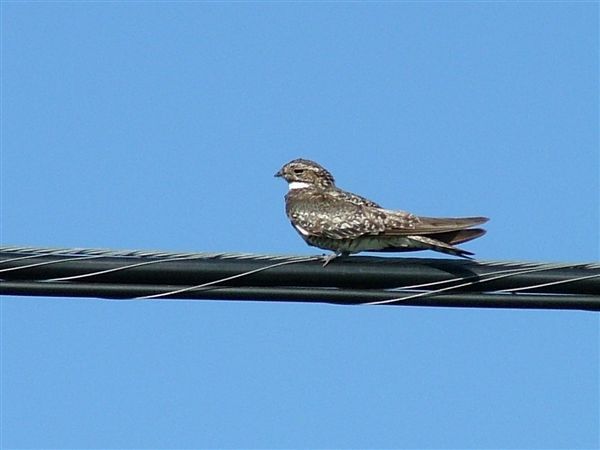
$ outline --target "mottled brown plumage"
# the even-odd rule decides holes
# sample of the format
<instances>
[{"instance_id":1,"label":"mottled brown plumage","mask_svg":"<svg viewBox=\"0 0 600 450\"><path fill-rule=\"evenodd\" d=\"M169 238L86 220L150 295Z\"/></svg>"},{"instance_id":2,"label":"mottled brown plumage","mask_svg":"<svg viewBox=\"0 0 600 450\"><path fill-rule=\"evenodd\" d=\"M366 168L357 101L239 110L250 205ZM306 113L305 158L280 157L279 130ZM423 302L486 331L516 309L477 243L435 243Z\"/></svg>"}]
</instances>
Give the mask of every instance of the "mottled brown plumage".
<instances>
[{"instance_id":1,"label":"mottled brown plumage","mask_svg":"<svg viewBox=\"0 0 600 450\"><path fill-rule=\"evenodd\" d=\"M472 253L453 246L476 238L484 234L485 230L471 227L488 221L486 217L444 218L421 217L405 211L385 209L376 203L363 197L337 188L333 176L323 167L312 161L304 159L296 159L286 164L275 176L284 178L289 184L289 192L285 195L287 215L294 227L309 245L336 252L331 256L368 251L405 251L429 249L464 257L468 257Z\"/></svg>"}]
</instances>

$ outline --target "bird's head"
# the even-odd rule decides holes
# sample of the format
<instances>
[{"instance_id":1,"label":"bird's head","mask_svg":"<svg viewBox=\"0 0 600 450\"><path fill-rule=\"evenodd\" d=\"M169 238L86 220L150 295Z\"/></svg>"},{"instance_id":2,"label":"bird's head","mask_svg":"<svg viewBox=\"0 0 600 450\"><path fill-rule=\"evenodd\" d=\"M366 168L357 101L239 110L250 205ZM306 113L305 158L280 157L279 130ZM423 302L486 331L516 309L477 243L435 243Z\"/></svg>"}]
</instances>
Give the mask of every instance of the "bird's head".
<instances>
[{"instance_id":1,"label":"bird's head","mask_svg":"<svg viewBox=\"0 0 600 450\"><path fill-rule=\"evenodd\" d=\"M284 165L275 175L275 177L281 177L289 183L290 190L310 187L314 187L324 189L334 186L334 178L326 169L314 161L303 159L296 159Z\"/></svg>"}]
</instances>

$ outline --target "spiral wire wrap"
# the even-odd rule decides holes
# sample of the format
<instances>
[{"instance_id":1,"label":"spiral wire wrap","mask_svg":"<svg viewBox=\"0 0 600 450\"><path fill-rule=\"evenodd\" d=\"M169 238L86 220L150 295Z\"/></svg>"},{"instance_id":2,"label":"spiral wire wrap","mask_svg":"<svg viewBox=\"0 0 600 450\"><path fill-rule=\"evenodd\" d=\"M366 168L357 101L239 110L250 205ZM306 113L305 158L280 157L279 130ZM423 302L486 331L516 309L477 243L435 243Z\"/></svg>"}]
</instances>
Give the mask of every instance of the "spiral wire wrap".
<instances>
[{"instance_id":1,"label":"spiral wire wrap","mask_svg":"<svg viewBox=\"0 0 600 450\"><path fill-rule=\"evenodd\" d=\"M600 310L600 265L596 263L545 263L412 258L390 258L358 256L338 258L323 268L323 256L266 255L241 253L209 253L73 248L51 248L4 246L0 248L0 294L21 296L92 297L109 299L166 300L231 300L317 302L352 305L391 305L455 307Z\"/></svg>"}]
</instances>

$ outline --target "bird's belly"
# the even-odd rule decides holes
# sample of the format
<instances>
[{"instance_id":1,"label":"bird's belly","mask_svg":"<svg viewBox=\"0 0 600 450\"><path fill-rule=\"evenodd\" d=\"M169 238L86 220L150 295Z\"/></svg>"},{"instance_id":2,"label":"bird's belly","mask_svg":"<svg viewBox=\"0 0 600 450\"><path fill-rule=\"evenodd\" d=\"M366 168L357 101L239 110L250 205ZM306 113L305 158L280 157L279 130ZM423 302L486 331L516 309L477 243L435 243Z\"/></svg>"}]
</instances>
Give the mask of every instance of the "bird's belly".
<instances>
[{"instance_id":1,"label":"bird's belly","mask_svg":"<svg viewBox=\"0 0 600 450\"><path fill-rule=\"evenodd\" d=\"M356 253L364 251L384 251L393 249L396 251L409 250L415 248L415 243L410 238L403 236L396 236L392 237L386 236L364 236L352 239L333 239L311 236L305 238L308 244L319 248L337 252L352 253Z\"/></svg>"}]
</instances>

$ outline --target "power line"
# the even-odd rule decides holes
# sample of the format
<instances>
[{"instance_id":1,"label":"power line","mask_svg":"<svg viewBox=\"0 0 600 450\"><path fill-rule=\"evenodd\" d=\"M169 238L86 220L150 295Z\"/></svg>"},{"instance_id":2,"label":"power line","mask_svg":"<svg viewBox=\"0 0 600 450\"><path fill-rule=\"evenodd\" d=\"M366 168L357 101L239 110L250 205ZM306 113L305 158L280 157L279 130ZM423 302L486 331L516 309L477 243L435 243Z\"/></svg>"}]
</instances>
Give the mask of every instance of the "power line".
<instances>
[{"instance_id":1,"label":"power line","mask_svg":"<svg viewBox=\"0 0 600 450\"><path fill-rule=\"evenodd\" d=\"M600 310L600 264L564 263L484 262L453 259L392 258L355 256L337 259L326 267L322 267L322 257L242 254L230 253L179 253L90 249L52 249L32 247L0 247L0 295L23 295L110 298L115 299L209 299L323 302L341 304L381 304L423 306Z\"/></svg>"}]
</instances>

